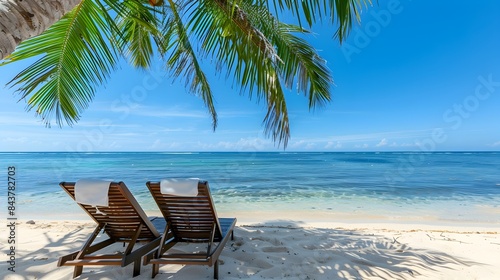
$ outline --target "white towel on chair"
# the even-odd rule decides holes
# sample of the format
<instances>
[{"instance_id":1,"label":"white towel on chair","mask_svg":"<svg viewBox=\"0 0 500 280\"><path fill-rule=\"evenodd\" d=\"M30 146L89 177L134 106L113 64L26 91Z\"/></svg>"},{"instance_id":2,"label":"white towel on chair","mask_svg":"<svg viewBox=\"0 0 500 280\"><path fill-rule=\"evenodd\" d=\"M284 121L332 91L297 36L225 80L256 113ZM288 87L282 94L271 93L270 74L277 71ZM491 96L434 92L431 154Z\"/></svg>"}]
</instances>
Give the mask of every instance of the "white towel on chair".
<instances>
[{"instance_id":1,"label":"white towel on chair","mask_svg":"<svg viewBox=\"0 0 500 280\"><path fill-rule=\"evenodd\" d=\"M76 182L74 190L75 196L75 201L79 203L94 206L103 206L107 207L109 202L108 197L108 193L111 181L98 180L92 179L81 179Z\"/></svg>"},{"instance_id":2,"label":"white towel on chair","mask_svg":"<svg viewBox=\"0 0 500 280\"><path fill-rule=\"evenodd\" d=\"M163 194L173 195L180 196L198 196L198 188L199 178L195 178L179 179L169 178L171 179L165 179L161 180L160 185L160 192Z\"/></svg>"}]
</instances>

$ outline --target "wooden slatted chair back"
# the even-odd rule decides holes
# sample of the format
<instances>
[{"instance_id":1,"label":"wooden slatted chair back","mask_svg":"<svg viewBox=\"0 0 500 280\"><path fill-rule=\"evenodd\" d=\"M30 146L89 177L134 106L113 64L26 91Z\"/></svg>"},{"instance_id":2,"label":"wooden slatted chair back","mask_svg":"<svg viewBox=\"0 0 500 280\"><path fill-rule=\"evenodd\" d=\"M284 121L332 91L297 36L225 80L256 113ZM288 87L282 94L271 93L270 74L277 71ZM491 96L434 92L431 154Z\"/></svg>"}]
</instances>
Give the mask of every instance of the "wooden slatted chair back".
<instances>
[{"instance_id":1,"label":"wooden slatted chair back","mask_svg":"<svg viewBox=\"0 0 500 280\"><path fill-rule=\"evenodd\" d=\"M144 241L148 241L158 237L160 235L127 187L123 182L111 182L109 190L109 202L108 207L101 206L97 207L78 203L94 220L96 223L105 225L104 230L109 237L119 241L126 242L133 238L140 224L142 223L140 230L141 232L136 242ZM59 185L75 200L74 188L75 183L69 182L63 182Z\"/></svg>"},{"instance_id":2,"label":"wooden slatted chair back","mask_svg":"<svg viewBox=\"0 0 500 280\"><path fill-rule=\"evenodd\" d=\"M170 230L173 234L177 242L210 242L212 230L215 225L214 242L219 242L222 238L222 232L208 185L207 181L200 181L198 184L198 196L179 196L164 194L160 193L160 182L147 182L147 186L152 194L168 224Z\"/></svg>"}]
</instances>

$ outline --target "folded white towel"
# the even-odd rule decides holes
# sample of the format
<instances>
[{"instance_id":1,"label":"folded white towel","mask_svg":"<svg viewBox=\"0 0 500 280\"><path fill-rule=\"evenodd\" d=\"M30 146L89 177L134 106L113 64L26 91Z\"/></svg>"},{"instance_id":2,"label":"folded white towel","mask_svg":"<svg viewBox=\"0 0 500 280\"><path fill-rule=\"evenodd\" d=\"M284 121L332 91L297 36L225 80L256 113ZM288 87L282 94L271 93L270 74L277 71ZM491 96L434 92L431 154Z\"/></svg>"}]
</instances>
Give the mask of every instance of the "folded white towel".
<instances>
[{"instance_id":1,"label":"folded white towel","mask_svg":"<svg viewBox=\"0 0 500 280\"><path fill-rule=\"evenodd\" d=\"M198 196L198 188L199 178L195 178L179 179L169 178L171 179L165 179L161 180L160 185L160 192L163 194L173 195L180 196Z\"/></svg>"},{"instance_id":2,"label":"folded white towel","mask_svg":"<svg viewBox=\"0 0 500 280\"><path fill-rule=\"evenodd\" d=\"M81 179L76 182L74 191L75 195L75 201L79 203L94 206L103 206L107 207L109 202L108 199L108 193L111 181L98 180L92 179Z\"/></svg>"}]
</instances>

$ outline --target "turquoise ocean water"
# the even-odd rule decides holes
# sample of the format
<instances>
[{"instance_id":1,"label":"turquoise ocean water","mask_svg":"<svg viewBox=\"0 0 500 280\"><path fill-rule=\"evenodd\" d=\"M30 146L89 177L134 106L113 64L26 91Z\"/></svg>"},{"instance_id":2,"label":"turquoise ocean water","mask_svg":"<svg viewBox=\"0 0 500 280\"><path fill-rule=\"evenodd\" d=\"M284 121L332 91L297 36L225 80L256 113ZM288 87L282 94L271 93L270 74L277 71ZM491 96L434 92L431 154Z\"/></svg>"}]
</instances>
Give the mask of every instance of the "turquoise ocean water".
<instances>
[{"instance_id":1,"label":"turquoise ocean water","mask_svg":"<svg viewBox=\"0 0 500 280\"><path fill-rule=\"evenodd\" d=\"M19 219L78 219L86 216L57 184L61 181L76 181L82 178L97 178L124 181L146 211L151 212L157 209L145 185L148 180L155 181L172 177L184 178L195 177L208 181L219 212L230 212L259 210L270 213L276 212L299 211L351 214L361 216L375 215L389 219L395 217L414 216L431 217L435 220L500 224L500 153L495 152L407 153L402 152L370 153L283 153L276 152L242 153L224 152L214 153L0 153L0 178L4 178L1 206L6 204L8 167L16 167L16 213ZM7 215L6 206L0 212L3 217Z\"/></svg>"}]
</instances>

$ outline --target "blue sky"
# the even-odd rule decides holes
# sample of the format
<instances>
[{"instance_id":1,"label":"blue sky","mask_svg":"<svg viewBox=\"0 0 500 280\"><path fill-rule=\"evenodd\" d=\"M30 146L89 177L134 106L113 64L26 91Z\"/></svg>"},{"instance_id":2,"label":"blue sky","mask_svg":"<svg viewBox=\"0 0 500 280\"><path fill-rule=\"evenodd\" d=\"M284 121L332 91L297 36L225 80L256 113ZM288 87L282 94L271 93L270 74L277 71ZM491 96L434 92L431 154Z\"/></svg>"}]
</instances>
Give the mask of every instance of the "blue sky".
<instances>
[{"instance_id":1,"label":"blue sky","mask_svg":"<svg viewBox=\"0 0 500 280\"><path fill-rule=\"evenodd\" d=\"M288 92L287 101L291 123L291 137L286 151L427 151L500 150L500 34L498 30L500 23L500 2L491 0L473 4L465 1L395 1L383 1L363 11L362 24L354 28L346 43L340 46L333 38L334 29L330 26L313 26L314 36L308 39L327 61L335 80L333 88L333 101L325 107L310 112L307 107L307 99L294 91ZM48 128L13 95L14 89L0 87L0 151L74 151L85 152L108 151L282 151L263 132L262 121L266 112L265 105L240 94L224 76L211 78L219 120L218 129L213 133L210 118L200 99L187 93L182 80L173 80L156 64L150 73L135 70L123 64L104 87L99 88L95 99L74 127ZM4 85L25 65L17 64L0 68L0 84Z\"/></svg>"}]
</instances>

